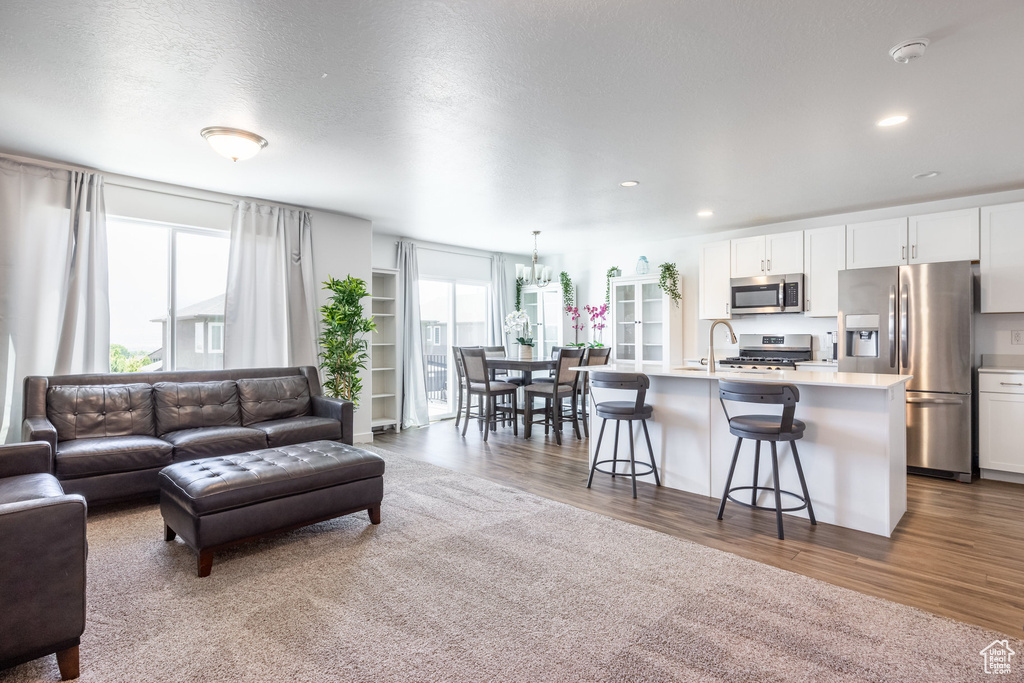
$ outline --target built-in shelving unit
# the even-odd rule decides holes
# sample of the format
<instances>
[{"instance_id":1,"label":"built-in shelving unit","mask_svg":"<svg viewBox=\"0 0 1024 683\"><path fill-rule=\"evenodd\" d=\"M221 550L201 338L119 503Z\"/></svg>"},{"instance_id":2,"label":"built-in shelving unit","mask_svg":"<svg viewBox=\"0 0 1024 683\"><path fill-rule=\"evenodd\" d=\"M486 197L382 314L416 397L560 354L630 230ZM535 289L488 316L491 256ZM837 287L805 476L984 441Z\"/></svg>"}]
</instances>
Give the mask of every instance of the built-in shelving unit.
<instances>
[{"instance_id":1,"label":"built-in shelving unit","mask_svg":"<svg viewBox=\"0 0 1024 683\"><path fill-rule=\"evenodd\" d=\"M397 431L400 427L398 419L399 410L397 393L398 379L397 313L398 271L389 269L374 269L372 273L371 290L371 312L377 325L377 332L371 338L371 399L372 403L371 428L377 430L392 428Z\"/></svg>"}]
</instances>

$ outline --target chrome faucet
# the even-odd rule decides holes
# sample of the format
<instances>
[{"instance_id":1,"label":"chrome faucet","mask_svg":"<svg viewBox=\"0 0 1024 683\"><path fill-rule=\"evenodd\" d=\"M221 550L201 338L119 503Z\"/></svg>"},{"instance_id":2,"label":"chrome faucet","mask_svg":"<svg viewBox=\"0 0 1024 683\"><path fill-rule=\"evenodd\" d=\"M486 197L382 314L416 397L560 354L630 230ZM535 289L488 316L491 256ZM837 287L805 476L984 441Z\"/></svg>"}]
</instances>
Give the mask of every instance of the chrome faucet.
<instances>
[{"instance_id":1,"label":"chrome faucet","mask_svg":"<svg viewBox=\"0 0 1024 683\"><path fill-rule=\"evenodd\" d=\"M708 366L708 374L715 374L716 370L716 363L714 353L714 344L713 339L716 326L723 323L728 329L731 339L731 343L736 344L737 338L729 321L723 319L713 320L710 328L709 337Z\"/></svg>"}]
</instances>

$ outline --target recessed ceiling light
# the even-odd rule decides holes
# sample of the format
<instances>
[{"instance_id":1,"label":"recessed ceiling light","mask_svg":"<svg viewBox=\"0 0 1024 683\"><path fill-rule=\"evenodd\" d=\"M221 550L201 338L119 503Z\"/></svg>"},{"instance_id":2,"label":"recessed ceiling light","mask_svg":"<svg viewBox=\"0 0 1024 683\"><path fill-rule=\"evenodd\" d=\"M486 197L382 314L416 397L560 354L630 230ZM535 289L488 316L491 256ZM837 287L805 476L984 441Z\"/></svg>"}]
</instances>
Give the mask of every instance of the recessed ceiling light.
<instances>
[{"instance_id":1,"label":"recessed ceiling light","mask_svg":"<svg viewBox=\"0 0 1024 683\"><path fill-rule=\"evenodd\" d=\"M201 135L211 146L219 154L234 161L249 159L254 156L268 144L267 140L257 134L238 129L223 127L208 127L201 130Z\"/></svg>"},{"instance_id":2,"label":"recessed ceiling light","mask_svg":"<svg viewBox=\"0 0 1024 683\"><path fill-rule=\"evenodd\" d=\"M933 178L941 174L937 171L930 171L928 172L924 172L912 175L913 179L924 179Z\"/></svg>"},{"instance_id":3,"label":"recessed ceiling light","mask_svg":"<svg viewBox=\"0 0 1024 683\"><path fill-rule=\"evenodd\" d=\"M700 217L709 217L713 215L713 212L710 210L701 210L696 214Z\"/></svg>"},{"instance_id":4,"label":"recessed ceiling light","mask_svg":"<svg viewBox=\"0 0 1024 683\"><path fill-rule=\"evenodd\" d=\"M628 180L620 183L620 187L634 187L639 185L639 181L635 180Z\"/></svg>"},{"instance_id":5,"label":"recessed ceiling light","mask_svg":"<svg viewBox=\"0 0 1024 683\"><path fill-rule=\"evenodd\" d=\"M908 119L908 117L904 115L895 115L878 121L877 125L881 127L885 127L897 125L906 122Z\"/></svg>"}]
</instances>

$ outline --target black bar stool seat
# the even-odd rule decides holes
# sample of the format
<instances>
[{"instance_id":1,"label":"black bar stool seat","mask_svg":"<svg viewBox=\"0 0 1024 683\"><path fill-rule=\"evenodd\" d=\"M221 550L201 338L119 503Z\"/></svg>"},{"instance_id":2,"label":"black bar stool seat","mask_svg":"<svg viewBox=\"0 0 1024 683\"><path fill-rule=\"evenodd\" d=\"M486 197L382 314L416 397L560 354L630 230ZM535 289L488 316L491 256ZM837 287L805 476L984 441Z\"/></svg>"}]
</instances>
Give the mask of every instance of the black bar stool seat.
<instances>
[{"instance_id":1,"label":"black bar stool seat","mask_svg":"<svg viewBox=\"0 0 1024 683\"><path fill-rule=\"evenodd\" d=\"M782 513L807 509L811 524L816 525L813 508L795 442L804 436L806 425L803 421L794 418L796 404L799 400L799 390L794 385L723 381L719 380L720 400L732 434L738 437L721 501L717 519L722 520L727 500L748 508L776 511L778 539L784 539ZM789 442L801 487L802 495L780 488L777 445L779 441ZM731 486L742 444L744 438L756 440L752 486ZM725 401L783 405L782 415L752 415L730 416ZM770 442L773 486L759 486L760 449L762 440ZM775 506L764 506L756 503L761 491L774 492ZM782 495L795 499L800 504L790 507L782 507ZM734 496L742 491L750 491L749 503Z\"/></svg>"},{"instance_id":2,"label":"black bar stool seat","mask_svg":"<svg viewBox=\"0 0 1024 683\"><path fill-rule=\"evenodd\" d=\"M626 401L606 401L596 405L596 413L598 417L605 419L620 419L623 417L629 417L633 419L645 420L651 418L653 413L653 406L644 403L638 412L634 402Z\"/></svg>"},{"instance_id":3,"label":"black bar stool seat","mask_svg":"<svg viewBox=\"0 0 1024 683\"><path fill-rule=\"evenodd\" d=\"M617 453L620 423L625 420L628 424L630 452L629 459L633 499L637 498L636 477L653 473L657 486L661 486L659 476L646 422L653 415L653 406L644 402L646 392L650 385L650 381L647 375L640 373L590 372L589 388L629 390L636 392L634 401L603 401L595 404L595 413L602 421L593 461L588 480L587 488L591 488L594 472L600 472L612 476L625 475L625 472L616 472L619 460ZM636 462L635 455L633 421L640 421L649 451L650 463ZM600 459L600 450L606 424L609 419L615 421L615 438L612 458ZM611 469L604 469L600 466L611 463ZM637 472L638 465L642 470Z\"/></svg>"}]
</instances>

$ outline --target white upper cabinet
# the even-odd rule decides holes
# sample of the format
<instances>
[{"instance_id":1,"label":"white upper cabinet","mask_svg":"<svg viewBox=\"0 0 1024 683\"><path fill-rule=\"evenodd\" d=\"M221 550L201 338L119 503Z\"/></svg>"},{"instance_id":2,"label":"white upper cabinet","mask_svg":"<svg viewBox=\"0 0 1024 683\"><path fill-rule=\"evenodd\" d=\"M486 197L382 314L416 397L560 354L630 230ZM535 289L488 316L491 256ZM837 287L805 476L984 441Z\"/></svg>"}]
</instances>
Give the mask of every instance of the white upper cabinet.
<instances>
[{"instance_id":1,"label":"white upper cabinet","mask_svg":"<svg viewBox=\"0 0 1024 683\"><path fill-rule=\"evenodd\" d=\"M846 267L846 233L844 225L804 231L805 315L812 317L834 317L838 315L838 272Z\"/></svg>"},{"instance_id":2,"label":"white upper cabinet","mask_svg":"<svg viewBox=\"0 0 1024 683\"><path fill-rule=\"evenodd\" d=\"M1024 202L981 208L980 251L981 307L982 313L1013 312L1024 312Z\"/></svg>"},{"instance_id":3,"label":"white upper cabinet","mask_svg":"<svg viewBox=\"0 0 1024 683\"><path fill-rule=\"evenodd\" d=\"M730 241L705 244L701 247L699 267L699 319L717 319L730 318L730 260L731 256Z\"/></svg>"},{"instance_id":4,"label":"white upper cabinet","mask_svg":"<svg viewBox=\"0 0 1024 683\"><path fill-rule=\"evenodd\" d=\"M909 260L910 264L966 260L978 260L980 247L979 234L979 208L944 212L910 217L908 226Z\"/></svg>"},{"instance_id":5,"label":"white upper cabinet","mask_svg":"<svg viewBox=\"0 0 1024 683\"><path fill-rule=\"evenodd\" d=\"M804 268L804 231L794 231L794 232L766 235L766 273L772 275L780 275L802 273Z\"/></svg>"},{"instance_id":6,"label":"white upper cabinet","mask_svg":"<svg viewBox=\"0 0 1024 683\"><path fill-rule=\"evenodd\" d=\"M786 233L757 236L731 240L731 276L737 278L796 273L803 272L803 231L797 231Z\"/></svg>"},{"instance_id":7,"label":"white upper cabinet","mask_svg":"<svg viewBox=\"0 0 1024 683\"><path fill-rule=\"evenodd\" d=\"M906 265L908 261L907 218L898 218L846 225L846 269Z\"/></svg>"}]
</instances>

